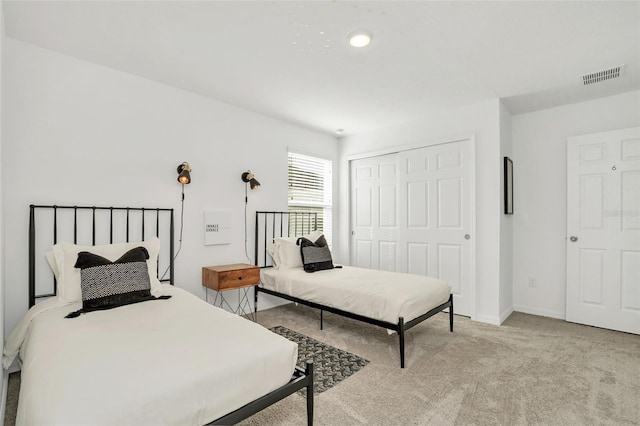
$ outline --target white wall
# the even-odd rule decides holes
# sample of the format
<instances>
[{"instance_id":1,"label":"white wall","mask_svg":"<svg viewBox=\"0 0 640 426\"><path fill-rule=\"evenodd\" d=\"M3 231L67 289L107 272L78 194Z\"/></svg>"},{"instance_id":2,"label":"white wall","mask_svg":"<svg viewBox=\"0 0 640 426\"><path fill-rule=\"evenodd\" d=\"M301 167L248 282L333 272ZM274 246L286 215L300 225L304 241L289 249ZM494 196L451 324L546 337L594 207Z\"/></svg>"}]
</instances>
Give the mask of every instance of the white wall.
<instances>
[{"instance_id":1,"label":"white wall","mask_svg":"<svg viewBox=\"0 0 640 426\"><path fill-rule=\"evenodd\" d=\"M513 133L513 149L515 189L514 242L514 308L518 311L565 319L566 285L566 141L568 137L625 128L640 126L640 90L592 101L564 106L512 117ZM536 279L536 288L529 287L528 282L530 278Z\"/></svg>"},{"instance_id":2,"label":"white wall","mask_svg":"<svg viewBox=\"0 0 640 426\"><path fill-rule=\"evenodd\" d=\"M344 242L339 248L337 255L340 262L348 264L349 256L348 248L349 234L349 174L347 157L360 154L387 150L405 146L419 146L427 141L434 140L473 136L475 140L476 168L476 220L474 237L476 245L475 310L474 320L496 324L500 324L500 231L502 208L502 194L500 184L502 165L499 118L500 110L500 102L496 99L454 110L443 111L439 114L422 117L413 121L341 139L340 146L340 185L339 218L343 225L340 230L340 240Z\"/></svg>"},{"instance_id":3,"label":"white wall","mask_svg":"<svg viewBox=\"0 0 640 426\"><path fill-rule=\"evenodd\" d=\"M514 304L515 310L564 318L565 288L566 186L566 137L640 125L640 91L512 117L497 99L342 139L339 143L332 137L196 95L6 38L2 31L2 102L0 152L0 232L5 232L0 245L0 290L4 287L5 331L10 332L27 307L27 206L31 203L60 203L167 206L179 209L180 185L175 181L177 164L188 160L193 168L193 183L186 187L184 247L177 262L177 284L204 298L200 280L201 266L244 261L243 227L244 187L239 175L250 167L264 186L249 195L249 224L251 230L255 209L286 209L287 148L333 160L338 181L335 200L334 241L336 262L348 263L348 156L407 146L417 146L431 140L474 136L476 157L476 303L474 319L499 324ZM222 208L232 210L234 242L224 246L203 246L201 228L203 211ZM502 156L514 159L515 216L503 216ZM537 288L528 288L528 278L536 278ZM7 177L18 174L24 177L17 183ZM2 249L11 241L11 250Z\"/></svg>"},{"instance_id":4,"label":"white wall","mask_svg":"<svg viewBox=\"0 0 640 426\"><path fill-rule=\"evenodd\" d=\"M3 211L4 209L2 200L3 196L2 177L0 172L0 333L2 333L2 343L4 347L4 321L5 311L4 306L5 296L5 292L4 288L5 284L3 263L4 265L4 232ZM4 84L3 81L3 76L5 41L4 5L0 3L0 164L2 164L3 139L3 134L4 130L2 116L2 97ZM0 387L0 418L4 420L4 411L6 403L5 396L4 379ZM6 374L4 372L3 379Z\"/></svg>"},{"instance_id":5,"label":"white wall","mask_svg":"<svg viewBox=\"0 0 640 426\"><path fill-rule=\"evenodd\" d=\"M2 149L2 204L4 208L5 240L12 249L5 251L6 313L6 331L10 332L27 309L27 218L29 203L174 207L179 219L180 185L177 181L176 166L186 160L192 167L192 184L186 186L184 245L176 263L176 284L204 298L201 280L201 266L245 261L243 227L244 185L239 176L250 168L262 184L260 189L249 194L249 236L253 228L255 210L287 210L287 148L333 160L337 171L337 142L335 138L184 91L36 47L8 38L5 47L5 75L3 121L5 125ZM203 246L203 211L227 208L232 213L233 243L221 246ZM19 182L8 177L20 175Z\"/></svg>"},{"instance_id":6,"label":"white wall","mask_svg":"<svg viewBox=\"0 0 640 426\"><path fill-rule=\"evenodd\" d=\"M500 191L502 200L501 205L500 226L500 300L499 304L500 322L503 322L513 311L513 216L504 214L504 191L505 185L504 174L503 170L500 174ZM512 120L511 115L501 101L500 106L500 151L501 163L505 156L512 158ZM517 214L515 210L513 214Z\"/></svg>"}]
</instances>

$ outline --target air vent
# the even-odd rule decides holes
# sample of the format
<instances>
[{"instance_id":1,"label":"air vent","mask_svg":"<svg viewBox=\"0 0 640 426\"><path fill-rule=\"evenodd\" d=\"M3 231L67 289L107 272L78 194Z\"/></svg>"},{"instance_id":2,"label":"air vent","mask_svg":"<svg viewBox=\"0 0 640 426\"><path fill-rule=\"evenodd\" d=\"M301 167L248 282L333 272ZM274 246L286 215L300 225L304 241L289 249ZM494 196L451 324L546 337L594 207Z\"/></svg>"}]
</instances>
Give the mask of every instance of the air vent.
<instances>
[{"instance_id":1,"label":"air vent","mask_svg":"<svg viewBox=\"0 0 640 426\"><path fill-rule=\"evenodd\" d=\"M608 69L583 75L581 77L583 85L588 85L601 82L607 80L611 79L618 78L624 73L625 65L621 65Z\"/></svg>"}]
</instances>

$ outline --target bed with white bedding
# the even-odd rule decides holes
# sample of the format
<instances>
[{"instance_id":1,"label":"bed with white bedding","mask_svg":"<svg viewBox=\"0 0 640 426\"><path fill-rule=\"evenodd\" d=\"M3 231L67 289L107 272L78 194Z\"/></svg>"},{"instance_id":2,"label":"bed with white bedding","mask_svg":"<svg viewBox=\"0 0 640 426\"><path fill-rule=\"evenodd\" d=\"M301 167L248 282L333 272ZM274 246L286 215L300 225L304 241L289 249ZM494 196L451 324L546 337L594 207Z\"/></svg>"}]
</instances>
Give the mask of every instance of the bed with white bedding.
<instances>
[{"instance_id":1,"label":"bed with white bedding","mask_svg":"<svg viewBox=\"0 0 640 426\"><path fill-rule=\"evenodd\" d=\"M161 210L170 213L169 251L170 275L173 279L173 209L164 209L40 206L30 206L29 293L30 308L6 342L2 365L7 369L17 357L21 365L21 383L17 416L17 425L124 425L151 424L180 425L233 424L303 388L307 388L307 420L313 424L313 366L309 362L305 371L296 368L297 345L253 322L210 305L190 293L158 281L160 242L156 236L140 242L113 244L114 211L126 212L126 240L130 240L130 213L138 210L143 240L146 227L155 228L155 235L159 235ZM88 209L93 237L90 245L82 246L63 242L55 244L46 257L55 277L52 293L39 293L36 283L37 262L46 258L35 254L42 234L36 232L36 211L53 211L53 243L57 242L62 213L66 209L73 210L73 236L76 241L81 212ZM110 244L96 246L96 209L108 210ZM83 256L99 260L97 265L79 266ZM128 288L132 276L136 286L141 277L146 286L143 290ZM139 254L145 257L135 260L131 256ZM97 284L88 279L98 275ZM109 290L97 297L94 292ZM92 306L97 301L104 305Z\"/></svg>"},{"instance_id":2,"label":"bed with white bedding","mask_svg":"<svg viewBox=\"0 0 640 426\"><path fill-rule=\"evenodd\" d=\"M297 358L297 345L248 320L209 305L187 291L166 285L155 294L171 295L171 299L133 304L113 309L88 313L77 318L64 318L68 313L81 307L79 303L67 304L54 298L38 304L30 311L7 344L4 363L10 364L19 347L22 370L17 424L22 425L123 425L127 424L204 425L288 383L291 378Z\"/></svg>"},{"instance_id":3,"label":"bed with white bedding","mask_svg":"<svg viewBox=\"0 0 640 426\"><path fill-rule=\"evenodd\" d=\"M448 301L451 291L450 285L444 281L429 277L345 266L343 268L324 270L309 274L300 267L286 269L266 268L261 270L261 279L264 288L280 293L317 303L329 307L341 309L356 314L386 322L397 324L400 318L410 321Z\"/></svg>"},{"instance_id":4,"label":"bed with white bedding","mask_svg":"<svg viewBox=\"0 0 640 426\"><path fill-rule=\"evenodd\" d=\"M324 310L398 332L399 339L401 369L405 367L405 332L430 317L445 310L449 309L449 329L453 332L453 297L450 284L435 278L409 274L344 266L334 269L322 234L316 231L317 217L315 213L276 212L258 211L256 215L255 250L256 265L261 267L261 285L254 288L257 314L258 294L261 292L319 309L321 329ZM301 247L296 243L309 244L315 251L313 256L329 256L316 263L328 269L307 268L308 264L301 257ZM305 233L306 242L297 241L296 230ZM312 274L305 269L314 270Z\"/></svg>"}]
</instances>

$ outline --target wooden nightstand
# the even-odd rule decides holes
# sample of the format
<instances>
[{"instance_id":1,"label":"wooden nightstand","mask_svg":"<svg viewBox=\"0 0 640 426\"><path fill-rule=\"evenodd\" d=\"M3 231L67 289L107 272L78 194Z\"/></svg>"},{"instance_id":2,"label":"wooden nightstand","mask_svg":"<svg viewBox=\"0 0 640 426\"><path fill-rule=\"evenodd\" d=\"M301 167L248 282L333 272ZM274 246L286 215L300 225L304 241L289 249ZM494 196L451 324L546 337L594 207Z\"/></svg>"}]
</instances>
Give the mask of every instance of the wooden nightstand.
<instances>
[{"instance_id":1,"label":"wooden nightstand","mask_svg":"<svg viewBox=\"0 0 640 426\"><path fill-rule=\"evenodd\" d=\"M215 305L219 302L219 307L224 308L225 305L233 312L240 315L249 316L255 321L253 309L252 311L249 295L249 290L260 283L260 268L256 266L247 264L240 263L234 264L210 266L202 268L202 284L206 289L206 298L208 303L208 288L217 291L213 304ZM234 309L225 298L223 292L229 290L238 290L238 306Z\"/></svg>"}]
</instances>

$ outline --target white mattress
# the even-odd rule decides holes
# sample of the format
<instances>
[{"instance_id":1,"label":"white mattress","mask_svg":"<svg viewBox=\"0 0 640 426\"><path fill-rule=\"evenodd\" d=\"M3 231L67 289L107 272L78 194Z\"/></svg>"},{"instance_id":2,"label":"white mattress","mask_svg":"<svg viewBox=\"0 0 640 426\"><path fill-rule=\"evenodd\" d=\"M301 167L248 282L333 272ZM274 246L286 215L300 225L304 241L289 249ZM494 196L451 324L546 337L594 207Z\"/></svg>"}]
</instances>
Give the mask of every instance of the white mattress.
<instances>
[{"instance_id":1,"label":"white mattress","mask_svg":"<svg viewBox=\"0 0 640 426\"><path fill-rule=\"evenodd\" d=\"M290 380L297 358L297 345L257 324L209 305L185 290L163 285L162 294L172 294L172 299L145 302L104 311L92 312L73 319L64 319L66 314L79 308L79 304L62 306L55 300L49 300L33 307L6 343L4 365L10 364L19 347L22 364L22 376L17 421L19 425L201 425L220 417L285 384Z\"/></svg>"},{"instance_id":2,"label":"white mattress","mask_svg":"<svg viewBox=\"0 0 640 426\"><path fill-rule=\"evenodd\" d=\"M446 302L451 294L451 286L444 281L430 277L344 266L344 268L319 271L312 273L307 273L301 268L281 269L263 268L261 274L262 282L265 288L299 298L379 320L396 324L401 316L407 322Z\"/></svg>"}]
</instances>

